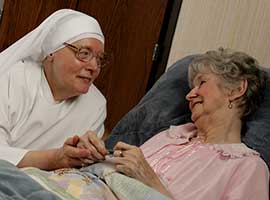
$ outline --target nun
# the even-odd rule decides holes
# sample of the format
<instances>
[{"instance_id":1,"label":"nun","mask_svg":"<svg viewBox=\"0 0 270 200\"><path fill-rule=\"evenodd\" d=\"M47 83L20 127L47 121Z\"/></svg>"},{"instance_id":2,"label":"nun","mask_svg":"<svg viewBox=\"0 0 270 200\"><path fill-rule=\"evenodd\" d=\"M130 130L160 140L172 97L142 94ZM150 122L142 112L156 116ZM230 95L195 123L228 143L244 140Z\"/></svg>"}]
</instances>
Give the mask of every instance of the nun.
<instances>
[{"instance_id":1,"label":"nun","mask_svg":"<svg viewBox=\"0 0 270 200\"><path fill-rule=\"evenodd\" d=\"M107 57L104 51L104 36L97 20L83 13L69 9L63 9L55 12L47 18L36 28L17 41L4 51L0 53L0 85L1 89L0 106L0 159L8 161L18 167L35 167L46 170L52 170L67 167L76 167L84 165L86 161L93 157L103 159L107 152L103 143L99 144L99 151L96 151L95 144L92 145L89 138L89 145L93 146L93 153L89 149L76 147L81 137L85 138L92 137L101 138L104 131L104 121L106 117L106 100L93 83L107 62Z\"/></svg>"}]
</instances>

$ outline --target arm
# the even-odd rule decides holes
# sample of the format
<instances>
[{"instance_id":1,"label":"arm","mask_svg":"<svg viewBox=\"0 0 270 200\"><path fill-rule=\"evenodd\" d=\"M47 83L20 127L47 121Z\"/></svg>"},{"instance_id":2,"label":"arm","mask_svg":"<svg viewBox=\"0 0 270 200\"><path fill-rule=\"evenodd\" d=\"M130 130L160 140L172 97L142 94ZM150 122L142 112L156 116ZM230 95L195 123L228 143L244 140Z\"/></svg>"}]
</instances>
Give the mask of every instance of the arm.
<instances>
[{"instance_id":1,"label":"arm","mask_svg":"<svg viewBox=\"0 0 270 200\"><path fill-rule=\"evenodd\" d=\"M63 146L58 148L53 149L29 151L29 150L21 148L12 147L8 144L10 139L12 142L12 138L17 136L11 134L9 129L8 131L9 124L5 124L1 122L2 121L9 123L10 120L1 120L1 112L0 115L0 124L4 124L0 129L0 158L7 160L11 162L19 167L37 167L41 169L50 170L57 169L63 167L77 167L85 165L85 159L91 156L91 152L86 149L81 148L77 148L77 144L80 138L77 135L77 141L75 142L70 138L66 140ZM98 121L93 125L99 125L96 127L103 127L104 116L104 112L101 112L100 117L96 119ZM2 116L3 119L5 118Z\"/></svg>"},{"instance_id":2,"label":"arm","mask_svg":"<svg viewBox=\"0 0 270 200\"><path fill-rule=\"evenodd\" d=\"M20 161L17 165L17 167L35 167L46 170L52 170L61 168L76 167L82 166L83 162L82 160L87 157L89 156L89 151L86 150L88 149L77 148L76 146L79 141L79 137L77 136L72 137L74 138L69 138L65 141L64 145L60 148L47 150L33 151L28 151Z\"/></svg>"},{"instance_id":3,"label":"arm","mask_svg":"<svg viewBox=\"0 0 270 200\"><path fill-rule=\"evenodd\" d=\"M128 176L135 178L139 180L145 184L155 189L161 193L169 197L173 198L172 195L166 188L162 183L159 178L153 170L145 159L143 154L140 148L135 146L130 145L122 142L118 142L115 147L115 151L114 154L115 158L116 170L125 174Z\"/></svg>"},{"instance_id":4,"label":"arm","mask_svg":"<svg viewBox=\"0 0 270 200\"><path fill-rule=\"evenodd\" d=\"M5 130L2 125L0 128L0 159L6 160L10 162L18 167L37 167L41 169L49 170L56 169L63 167L73 167L82 166L83 162L80 160L89 156L89 152L85 149L80 149L76 147L79 140L79 136L75 136L72 138L67 139L62 147L55 149L34 151L30 151L25 149L13 147L9 146L8 139L8 134Z\"/></svg>"},{"instance_id":5,"label":"arm","mask_svg":"<svg viewBox=\"0 0 270 200\"><path fill-rule=\"evenodd\" d=\"M33 151L29 151L22 149L16 149L19 151L23 151L26 153L20 157L23 157L18 162L17 167L35 167L46 170L52 170L62 168L77 167L81 167L92 163L99 160L104 160L104 157L107 153L104 143L101 139L97 137L96 133L91 131L87 131L82 137L76 136L67 139L62 147L53 149ZM11 152L15 148L10 148Z\"/></svg>"}]
</instances>

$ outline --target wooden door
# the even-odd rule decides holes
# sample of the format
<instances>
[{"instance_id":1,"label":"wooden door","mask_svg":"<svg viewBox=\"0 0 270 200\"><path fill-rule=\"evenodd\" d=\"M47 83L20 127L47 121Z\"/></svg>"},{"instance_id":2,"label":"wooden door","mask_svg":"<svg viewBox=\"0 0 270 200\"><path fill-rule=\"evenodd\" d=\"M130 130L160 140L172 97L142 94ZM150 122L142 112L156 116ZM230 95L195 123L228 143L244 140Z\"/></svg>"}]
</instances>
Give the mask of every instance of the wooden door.
<instances>
[{"instance_id":1,"label":"wooden door","mask_svg":"<svg viewBox=\"0 0 270 200\"><path fill-rule=\"evenodd\" d=\"M105 35L105 48L114 54L112 61L108 67L104 69L99 78L97 79L96 84L101 90L106 97L108 102L108 115L106 123L106 127L110 131L120 118L126 113L135 105L145 93L148 80L152 65L152 58L154 47L158 40L168 0L100 0L96 1L80 0L77 9L95 17L99 20Z\"/></svg>"},{"instance_id":2,"label":"wooden door","mask_svg":"<svg viewBox=\"0 0 270 200\"><path fill-rule=\"evenodd\" d=\"M39 24L44 19L55 10L62 8L72 8L84 12L97 18L101 25L105 36L105 49L112 54L112 59L108 67L103 70L95 83L107 99L108 105L108 113L106 123L107 133L111 130L120 118L126 113L135 105L145 93L152 65L152 58L154 47L158 40L168 0L45 0L6 0L2 19L0 27L0 50L2 50Z\"/></svg>"},{"instance_id":3,"label":"wooden door","mask_svg":"<svg viewBox=\"0 0 270 200\"><path fill-rule=\"evenodd\" d=\"M76 7L77 0L5 0L4 6L3 13L0 24L0 52L6 48L20 38L40 24L43 20L53 12L59 9L64 8L70 8L75 9Z\"/></svg>"}]
</instances>

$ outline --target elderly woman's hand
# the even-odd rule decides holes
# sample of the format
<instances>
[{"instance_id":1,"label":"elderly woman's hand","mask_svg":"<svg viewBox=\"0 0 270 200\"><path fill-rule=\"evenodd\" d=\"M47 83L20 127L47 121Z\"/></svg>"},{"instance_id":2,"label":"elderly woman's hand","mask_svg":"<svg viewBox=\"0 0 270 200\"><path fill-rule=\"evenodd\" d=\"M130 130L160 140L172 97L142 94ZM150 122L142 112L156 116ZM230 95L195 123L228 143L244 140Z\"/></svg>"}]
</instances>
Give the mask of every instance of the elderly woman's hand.
<instances>
[{"instance_id":1,"label":"elderly woman's hand","mask_svg":"<svg viewBox=\"0 0 270 200\"><path fill-rule=\"evenodd\" d=\"M145 159L145 158L140 148L132 145L127 144L122 142L118 142L115 146L114 148L114 152L115 160L114 158L115 166L116 170L123 173L128 176L135 178L138 180L151 187L166 195L171 197L171 195L163 185L160 180L159 178Z\"/></svg>"},{"instance_id":2,"label":"elderly woman's hand","mask_svg":"<svg viewBox=\"0 0 270 200\"><path fill-rule=\"evenodd\" d=\"M78 149L77 145L80 139L79 136L76 135L67 139L62 147L56 150L54 162L52 164L52 169L64 168L73 167L80 167L85 165L84 159L88 157L90 153L89 152L87 149L79 148Z\"/></svg>"},{"instance_id":3,"label":"elderly woman's hand","mask_svg":"<svg viewBox=\"0 0 270 200\"><path fill-rule=\"evenodd\" d=\"M125 174L131 177L133 177L149 185L151 180L156 178L157 177L155 173L149 165L145 159L143 154L140 148L132 145L127 144L122 142L118 142L114 148L114 156L116 157L115 162L116 160L116 170Z\"/></svg>"},{"instance_id":4,"label":"elderly woman's hand","mask_svg":"<svg viewBox=\"0 0 270 200\"><path fill-rule=\"evenodd\" d=\"M90 164L96 161L104 160L106 154L107 156L108 152L106 148L103 140L97 137L96 133L95 133L91 131L87 131L83 136L81 136L77 145L78 149L79 148L87 149L89 154L88 155L87 157L82 160L86 163L84 164Z\"/></svg>"}]
</instances>

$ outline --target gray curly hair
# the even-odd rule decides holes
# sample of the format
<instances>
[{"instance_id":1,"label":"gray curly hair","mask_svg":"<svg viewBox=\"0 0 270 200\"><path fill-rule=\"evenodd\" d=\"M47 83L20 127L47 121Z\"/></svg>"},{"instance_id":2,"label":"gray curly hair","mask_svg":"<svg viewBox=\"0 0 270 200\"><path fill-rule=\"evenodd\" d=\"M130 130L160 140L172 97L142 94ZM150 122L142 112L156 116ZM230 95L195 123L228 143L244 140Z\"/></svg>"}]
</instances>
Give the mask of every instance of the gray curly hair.
<instances>
[{"instance_id":1,"label":"gray curly hair","mask_svg":"<svg viewBox=\"0 0 270 200\"><path fill-rule=\"evenodd\" d=\"M223 81L225 88L234 88L239 86L241 80L247 80L248 83L247 90L243 96L238 99L237 104L240 111L240 117L242 118L247 116L253 113L257 108L263 97L263 93L268 75L259 65L256 59L242 52L235 51L228 49L219 48L218 50L209 51L195 58L189 66L189 83L191 87L193 80L197 74L197 73L202 71L205 67L211 70L215 74L219 76Z\"/></svg>"}]
</instances>

